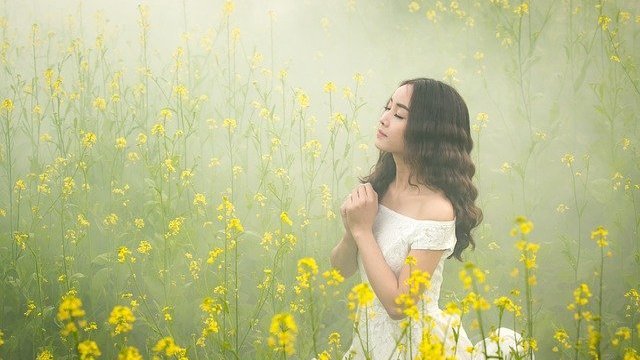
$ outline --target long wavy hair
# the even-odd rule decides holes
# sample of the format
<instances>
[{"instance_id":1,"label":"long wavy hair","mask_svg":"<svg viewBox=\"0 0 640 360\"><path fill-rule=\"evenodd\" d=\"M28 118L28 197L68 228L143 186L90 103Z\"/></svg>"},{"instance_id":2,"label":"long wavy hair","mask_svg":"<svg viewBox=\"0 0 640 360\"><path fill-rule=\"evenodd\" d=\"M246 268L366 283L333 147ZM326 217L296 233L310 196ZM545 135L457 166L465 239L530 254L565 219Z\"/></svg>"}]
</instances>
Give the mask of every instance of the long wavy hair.
<instances>
[{"instance_id":1,"label":"long wavy hair","mask_svg":"<svg viewBox=\"0 0 640 360\"><path fill-rule=\"evenodd\" d=\"M456 233L457 241L451 257L462 260L462 252L469 246L476 247L471 231L482 222L482 210L474 204L479 192L471 180L476 171L470 155L473 145L470 129L469 112L464 100L454 88L442 82L426 78L417 78L401 82L400 86L409 84L413 87L409 107L408 121L404 135L405 145L405 160L410 168L410 185L418 186L413 181L433 189L442 191L451 202L454 208L456 219ZM396 176L396 165L391 153L380 151L379 158L369 175L359 179L363 182L370 182L381 199Z\"/></svg>"}]
</instances>

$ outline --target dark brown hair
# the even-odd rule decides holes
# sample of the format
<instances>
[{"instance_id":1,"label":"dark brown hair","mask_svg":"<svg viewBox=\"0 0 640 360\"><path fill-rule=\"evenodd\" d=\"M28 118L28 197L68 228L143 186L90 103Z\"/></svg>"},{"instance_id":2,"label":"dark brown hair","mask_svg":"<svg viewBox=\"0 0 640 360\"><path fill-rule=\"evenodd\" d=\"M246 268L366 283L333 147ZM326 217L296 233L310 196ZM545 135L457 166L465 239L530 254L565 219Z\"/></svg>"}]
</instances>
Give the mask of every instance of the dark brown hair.
<instances>
[{"instance_id":1,"label":"dark brown hair","mask_svg":"<svg viewBox=\"0 0 640 360\"><path fill-rule=\"evenodd\" d=\"M426 78L418 78L404 81L400 85L412 85L412 93L409 106L408 121L404 136L405 144L405 160L411 169L410 182L415 181L430 188L440 190L451 202L454 208L456 219L456 233L457 241L452 256L462 261L461 252L469 246L476 247L471 232L482 220L482 210L475 205L478 192L472 181L475 170L470 154L473 144L470 132L469 112L464 100L454 88L442 82ZM370 182L381 199L396 175L396 165L391 153L381 151L377 162L369 175L361 179L362 182Z\"/></svg>"}]
</instances>

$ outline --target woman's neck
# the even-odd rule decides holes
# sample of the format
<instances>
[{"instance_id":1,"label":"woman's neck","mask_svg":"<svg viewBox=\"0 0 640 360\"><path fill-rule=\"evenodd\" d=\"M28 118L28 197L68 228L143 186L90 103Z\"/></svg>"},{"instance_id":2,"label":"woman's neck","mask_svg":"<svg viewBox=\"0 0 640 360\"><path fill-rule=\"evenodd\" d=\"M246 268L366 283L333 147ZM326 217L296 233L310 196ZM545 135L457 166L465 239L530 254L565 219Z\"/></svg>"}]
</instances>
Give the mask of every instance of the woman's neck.
<instances>
[{"instance_id":1,"label":"woman's neck","mask_svg":"<svg viewBox=\"0 0 640 360\"><path fill-rule=\"evenodd\" d=\"M413 185L410 182L411 178L411 171L409 165L398 155L394 155L394 159L396 167L396 172L394 180L391 182L390 187L395 194L404 193L409 191L414 192L418 190L415 185L417 185L414 178Z\"/></svg>"}]
</instances>

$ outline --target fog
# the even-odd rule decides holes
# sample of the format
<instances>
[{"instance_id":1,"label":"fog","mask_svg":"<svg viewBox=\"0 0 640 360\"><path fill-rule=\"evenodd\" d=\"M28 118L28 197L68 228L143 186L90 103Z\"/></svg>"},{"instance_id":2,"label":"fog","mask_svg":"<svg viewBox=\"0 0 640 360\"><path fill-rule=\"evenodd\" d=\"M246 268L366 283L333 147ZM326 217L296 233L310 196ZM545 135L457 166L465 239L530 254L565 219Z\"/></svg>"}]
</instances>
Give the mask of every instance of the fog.
<instances>
[{"instance_id":1,"label":"fog","mask_svg":"<svg viewBox=\"0 0 640 360\"><path fill-rule=\"evenodd\" d=\"M275 314L291 313L298 327L293 358L313 358L324 352L337 359L350 345L353 326L348 317L347 294L360 280L357 274L338 286L328 284L329 254L344 232L338 209L342 200L375 163L379 154L373 143L381 109L402 79L430 77L453 85L467 102L472 123L478 201L485 218L474 234L477 246L464 252L465 263L447 259L440 305L461 300L467 292L458 278L467 261L486 272L486 283L479 290L493 306L481 316L486 328L498 325L498 311L492 300L505 294L522 306L522 316L505 315L504 323L537 342L536 358L593 358L587 335L600 332L599 350L604 358L618 358L639 346L638 329L640 262L640 158L638 118L640 99L640 8L636 1L538 1L530 3L504 0L460 1L147 1L3 1L0 10L0 255L0 358L33 358L49 350L56 358L81 356L77 344L94 340L104 358L114 358L128 346L136 347L145 358L168 353L158 347L160 339L171 338L189 358L282 358L282 351L269 346L270 324ZM528 284L517 240L540 244ZM588 286L592 295L580 310L592 314L577 320L571 307L581 283ZM128 331L109 321L116 306L126 306L136 317ZM312 257L320 270L310 275L310 288L300 285L300 259ZM60 315L64 297L81 299L84 314L69 318ZM509 235L519 215L533 222L533 231L523 237ZM474 310L463 316L464 326L474 342L481 338ZM607 229L606 244L598 241L597 226ZM556 336L561 329L568 333L568 348ZM327 340L331 333L341 334L340 344ZM532 305L527 312L526 288L531 289ZM620 335L620 328L630 329L630 339Z\"/></svg>"}]
</instances>

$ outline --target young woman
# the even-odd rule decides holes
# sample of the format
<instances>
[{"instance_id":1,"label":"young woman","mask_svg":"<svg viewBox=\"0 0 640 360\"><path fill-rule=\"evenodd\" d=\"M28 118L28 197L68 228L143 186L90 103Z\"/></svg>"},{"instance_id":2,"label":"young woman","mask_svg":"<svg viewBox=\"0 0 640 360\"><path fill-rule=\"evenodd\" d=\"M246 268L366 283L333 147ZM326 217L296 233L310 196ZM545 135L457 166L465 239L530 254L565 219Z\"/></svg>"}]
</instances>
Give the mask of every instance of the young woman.
<instances>
[{"instance_id":1,"label":"young woman","mask_svg":"<svg viewBox=\"0 0 640 360\"><path fill-rule=\"evenodd\" d=\"M471 180L476 170L470 156L472 141L467 106L456 90L444 83L432 79L420 78L402 82L388 101L380 118L375 144L380 151L379 159L372 171L347 197L340 210L346 231L342 239L331 252L331 263L347 278L358 270L363 282L369 284L377 297L366 313L361 309L352 344L344 359L403 359L417 356L421 341L439 342L444 345L445 354L460 359L485 359L485 347L496 353L499 346L504 358L508 359L511 348L521 350L519 334L507 329L499 329L500 346L490 339L473 347L460 324L459 317L447 314L438 308L438 304L444 260L453 256L460 260L462 251L474 242L470 231L482 221L482 211L474 204L478 192ZM395 300L401 295L410 293L407 283L411 270L420 270L430 274L430 287L422 287L412 296L419 309L427 309L421 321L411 321L411 326L406 328L405 314ZM408 255L415 259L413 266L406 263Z\"/></svg>"}]
</instances>

